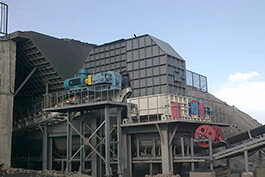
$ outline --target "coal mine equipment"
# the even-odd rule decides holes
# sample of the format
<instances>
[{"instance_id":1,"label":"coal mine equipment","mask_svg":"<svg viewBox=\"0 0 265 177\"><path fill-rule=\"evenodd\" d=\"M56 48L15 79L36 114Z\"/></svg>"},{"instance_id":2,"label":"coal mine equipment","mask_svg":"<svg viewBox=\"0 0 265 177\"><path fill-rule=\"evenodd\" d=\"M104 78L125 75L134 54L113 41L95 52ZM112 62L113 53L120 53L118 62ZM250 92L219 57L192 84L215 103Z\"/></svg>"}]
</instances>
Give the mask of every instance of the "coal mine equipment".
<instances>
[{"instance_id":1,"label":"coal mine equipment","mask_svg":"<svg viewBox=\"0 0 265 177\"><path fill-rule=\"evenodd\" d=\"M85 69L80 69L79 72L79 76L68 79L64 81L64 88L67 90L71 90L80 88L85 87L87 86L86 81L86 80L88 77L90 73Z\"/></svg>"},{"instance_id":2,"label":"coal mine equipment","mask_svg":"<svg viewBox=\"0 0 265 177\"><path fill-rule=\"evenodd\" d=\"M94 87L96 88L92 91L97 91L97 88L101 90L121 90L122 88L122 84L123 80L122 76L118 73L113 71L106 71L108 72L104 72L92 75L89 75L87 81L86 79L86 84L90 86L95 86L99 85L101 87Z\"/></svg>"},{"instance_id":3,"label":"coal mine equipment","mask_svg":"<svg viewBox=\"0 0 265 177\"><path fill-rule=\"evenodd\" d=\"M215 131L216 138L215 136L215 138L217 142L223 141L224 139L224 133L222 129L218 126L212 126L212 127Z\"/></svg>"},{"instance_id":4,"label":"coal mine equipment","mask_svg":"<svg viewBox=\"0 0 265 177\"><path fill-rule=\"evenodd\" d=\"M213 144L216 139L216 135L215 131L213 127L209 125L202 125L198 127L195 132L194 137L194 138L198 140L197 143L200 147L206 148L209 147L209 142L205 140L210 139L211 139L211 140Z\"/></svg>"},{"instance_id":5,"label":"coal mine equipment","mask_svg":"<svg viewBox=\"0 0 265 177\"><path fill-rule=\"evenodd\" d=\"M101 90L99 91L117 90L121 90L122 88L123 82L127 82L126 81L119 73L112 71L108 71L100 73L95 74L91 74L85 69L80 69L79 72L79 76L68 79L64 81L64 88L67 90L73 90L82 88L87 87L91 87L91 91L96 91Z\"/></svg>"},{"instance_id":6,"label":"coal mine equipment","mask_svg":"<svg viewBox=\"0 0 265 177\"><path fill-rule=\"evenodd\" d=\"M222 129L218 126L212 125L214 126L206 125L200 125L196 130L194 135L195 139L199 140L198 141L197 144L201 147L205 148L209 147L209 142L205 140L211 138L212 142L212 144L216 142L216 143L219 142L223 141L225 139L224 137L224 133Z\"/></svg>"},{"instance_id":7,"label":"coal mine equipment","mask_svg":"<svg viewBox=\"0 0 265 177\"><path fill-rule=\"evenodd\" d=\"M189 105L190 109L189 110L189 114L191 115L195 115L201 117L205 117L205 106L203 102L196 100L194 100L190 102Z\"/></svg>"}]
</instances>

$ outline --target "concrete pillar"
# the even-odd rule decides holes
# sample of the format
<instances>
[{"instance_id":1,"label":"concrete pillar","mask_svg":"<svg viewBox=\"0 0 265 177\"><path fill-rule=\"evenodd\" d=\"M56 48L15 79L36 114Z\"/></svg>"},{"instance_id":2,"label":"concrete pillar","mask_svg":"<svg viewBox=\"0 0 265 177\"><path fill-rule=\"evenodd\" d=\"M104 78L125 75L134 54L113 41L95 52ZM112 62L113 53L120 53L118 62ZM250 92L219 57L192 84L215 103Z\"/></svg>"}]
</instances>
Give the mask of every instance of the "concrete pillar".
<instances>
[{"instance_id":1,"label":"concrete pillar","mask_svg":"<svg viewBox=\"0 0 265 177\"><path fill-rule=\"evenodd\" d=\"M173 173L172 164L172 154L170 153L169 142L169 133L166 125L160 125L159 127L159 131L161 142L161 147L162 165L162 173L165 174L169 174Z\"/></svg>"},{"instance_id":2,"label":"concrete pillar","mask_svg":"<svg viewBox=\"0 0 265 177\"><path fill-rule=\"evenodd\" d=\"M14 93L15 75L16 52L16 43L12 41L1 41L0 39L0 143L0 164L5 164L8 168L11 164L11 147L12 137L13 115L13 100L14 98L12 93Z\"/></svg>"},{"instance_id":3,"label":"concrete pillar","mask_svg":"<svg viewBox=\"0 0 265 177\"><path fill-rule=\"evenodd\" d=\"M43 145L42 150L42 170L47 170L48 162L48 135L47 126L46 124L43 128L43 142L42 147Z\"/></svg>"}]
</instances>

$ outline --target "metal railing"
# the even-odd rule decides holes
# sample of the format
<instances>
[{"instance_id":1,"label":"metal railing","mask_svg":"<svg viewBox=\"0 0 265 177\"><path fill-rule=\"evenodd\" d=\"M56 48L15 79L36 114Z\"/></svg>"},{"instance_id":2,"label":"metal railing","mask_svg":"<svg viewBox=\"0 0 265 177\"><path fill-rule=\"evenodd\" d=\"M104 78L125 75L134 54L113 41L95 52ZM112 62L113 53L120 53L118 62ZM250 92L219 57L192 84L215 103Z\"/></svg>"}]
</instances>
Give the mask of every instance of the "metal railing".
<instances>
[{"instance_id":1,"label":"metal railing","mask_svg":"<svg viewBox=\"0 0 265 177\"><path fill-rule=\"evenodd\" d=\"M111 89L109 85L102 85L98 86L95 86L87 87L71 90L62 91L53 93L45 94L44 97L44 109L49 108L63 107L67 106L74 105L89 103L107 101L117 101L121 93L121 89L117 88L115 89Z\"/></svg>"},{"instance_id":2,"label":"metal railing","mask_svg":"<svg viewBox=\"0 0 265 177\"><path fill-rule=\"evenodd\" d=\"M194 87L201 91L206 92L208 92L208 88L207 77L191 71L187 70L186 71L186 84L190 86Z\"/></svg>"},{"instance_id":3,"label":"metal railing","mask_svg":"<svg viewBox=\"0 0 265 177\"><path fill-rule=\"evenodd\" d=\"M2 34L7 35L8 31L8 5L2 2L0 2L0 34Z\"/></svg>"}]
</instances>

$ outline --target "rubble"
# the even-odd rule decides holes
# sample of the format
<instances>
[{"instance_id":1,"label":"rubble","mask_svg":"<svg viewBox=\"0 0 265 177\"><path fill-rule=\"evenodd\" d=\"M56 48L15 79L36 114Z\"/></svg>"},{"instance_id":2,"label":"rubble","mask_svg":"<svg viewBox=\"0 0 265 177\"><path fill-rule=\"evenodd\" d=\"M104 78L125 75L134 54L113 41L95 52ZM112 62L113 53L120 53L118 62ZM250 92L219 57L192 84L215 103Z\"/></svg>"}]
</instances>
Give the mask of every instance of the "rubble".
<instances>
[{"instance_id":1,"label":"rubble","mask_svg":"<svg viewBox=\"0 0 265 177\"><path fill-rule=\"evenodd\" d=\"M0 165L0 177L63 177L67 176L76 177L92 177L88 175L87 175L77 172L63 172L51 170L45 170L41 171L31 170L19 168L7 168L3 166L1 167Z\"/></svg>"},{"instance_id":2,"label":"rubble","mask_svg":"<svg viewBox=\"0 0 265 177\"><path fill-rule=\"evenodd\" d=\"M177 175L169 174L159 174L155 175L145 175L145 177L182 177L180 175L176 174Z\"/></svg>"}]
</instances>

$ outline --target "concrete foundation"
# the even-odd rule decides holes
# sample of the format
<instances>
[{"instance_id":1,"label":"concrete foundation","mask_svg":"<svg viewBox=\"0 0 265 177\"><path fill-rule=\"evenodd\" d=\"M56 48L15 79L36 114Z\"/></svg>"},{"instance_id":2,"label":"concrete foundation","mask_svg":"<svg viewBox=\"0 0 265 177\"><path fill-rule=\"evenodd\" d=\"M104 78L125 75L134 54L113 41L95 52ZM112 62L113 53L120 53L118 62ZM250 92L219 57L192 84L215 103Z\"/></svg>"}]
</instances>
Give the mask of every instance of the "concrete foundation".
<instances>
[{"instance_id":1,"label":"concrete foundation","mask_svg":"<svg viewBox=\"0 0 265 177\"><path fill-rule=\"evenodd\" d=\"M254 176L253 172L243 172L241 175L241 177L254 177ZM264 177L264 174L263 175Z\"/></svg>"},{"instance_id":2,"label":"concrete foundation","mask_svg":"<svg viewBox=\"0 0 265 177\"><path fill-rule=\"evenodd\" d=\"M231 177L231 169L229 168L221 168L219 169L215 169L216 177Z\"/></svg>"},{"instance_id":3,"label":"concrete foundation","mask_svg":"<svg viewBox=\"0 0 265 177\"><path fill-rule=\"evenodd\" d=\"M265 168L257 168L256 171L256 177L264 177L265 175Z\"/></svg>"},{"instance_id":4,"label":"concrete foundation","mask_svg":"<svg viewBox=\"0 0 265 177\"><path fill-rule=\"evenodd\" d=\"M16 43L12 41L0 41L0 164L5 164L8 168L11 164L11 151L12 129L13 107L13 97L15 81L15 72L16 50Z\"/></svg>"},{"instance_id":5,"label":"concrete foundation","mask_svg":"<svg viewBox=\"0 0 265 177\"><path fill-rule=\"evenodd\" d=\"M215 172L190 172L190 177L216 177Z\"/></svg>"}]
</instances>

